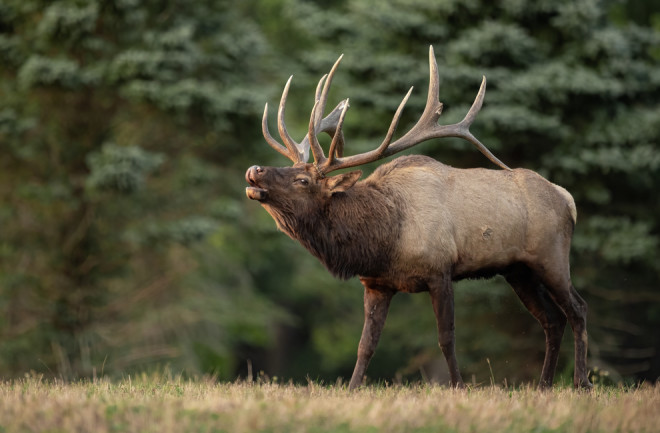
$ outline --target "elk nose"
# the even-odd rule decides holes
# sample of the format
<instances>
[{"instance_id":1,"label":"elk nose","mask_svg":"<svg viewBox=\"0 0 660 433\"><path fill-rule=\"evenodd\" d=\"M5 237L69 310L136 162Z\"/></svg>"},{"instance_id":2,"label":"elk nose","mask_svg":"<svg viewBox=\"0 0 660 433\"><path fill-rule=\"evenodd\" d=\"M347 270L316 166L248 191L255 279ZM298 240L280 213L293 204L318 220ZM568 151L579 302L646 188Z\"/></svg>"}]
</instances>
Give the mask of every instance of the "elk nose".
<instances>
[{"instance_id":1,"label":"elk nose","mask_svg":"<svg viewBox=\"0 0 660 433\"><path fill-rule=\"evenodd\" d=\"M249 184L250 182L255 180L256 176L262 173L263 173L264 169L260 166L254 165L249 168L246 173L246 179Z\"/></svg>"}]
</instances>

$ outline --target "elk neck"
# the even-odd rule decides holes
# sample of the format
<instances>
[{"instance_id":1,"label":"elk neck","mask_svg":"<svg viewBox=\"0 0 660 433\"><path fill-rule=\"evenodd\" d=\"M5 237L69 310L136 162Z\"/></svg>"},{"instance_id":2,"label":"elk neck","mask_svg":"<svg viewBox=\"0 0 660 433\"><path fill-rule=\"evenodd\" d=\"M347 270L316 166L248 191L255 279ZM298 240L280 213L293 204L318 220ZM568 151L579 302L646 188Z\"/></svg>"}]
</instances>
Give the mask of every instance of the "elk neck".
<instances>
[{"instance_id":1,"label":"elk neck","mask_svg":"<svg viewBox=\"0 0 660 433\"><path fill-rule=\"evenodd\" d=\"M297 210L287 215L280 215L276 219L281 230L300 243L324 264L329 271L338 278L347 279L356 275L365 276L379 276L389 267L393 249L399 236L401 218L399 209L392 196L377 186L361 180L352 188L344 192L337 193L321 204L302 211Z\"/></svg>"}]
</instances>

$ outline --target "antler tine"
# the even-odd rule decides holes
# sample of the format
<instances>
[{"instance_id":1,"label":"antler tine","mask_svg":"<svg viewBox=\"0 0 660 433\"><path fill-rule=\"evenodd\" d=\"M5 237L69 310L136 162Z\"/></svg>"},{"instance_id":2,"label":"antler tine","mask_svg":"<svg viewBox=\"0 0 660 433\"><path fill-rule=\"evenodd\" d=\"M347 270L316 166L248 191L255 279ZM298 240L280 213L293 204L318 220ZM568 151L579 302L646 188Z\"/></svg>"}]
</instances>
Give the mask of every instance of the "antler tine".
<instances>
[{"instance_id":1,"label":"antler tine","mask_svg":"<svg viewBox=\"0 0 660 433\"><path fill-rule=\"evenodd\" d=\"M325 132L330 135L334 140L337 134L337 143L335 151L336 156L340 157L343 156L344 138L343 130L341 128L337 129L337 124L345 107L349 102L348 98L339 103L328 116L325 117L321 122L319 132Z\"/></svg>"},{"instance_id":2,"label":"antler tine","mask_svg":"<svg viewBox=\"0 0 660 433\"><path fill-rule=\"evenodd\" d=\"M463 134L459 136L469 141L476 146L481 153L487 157L490 161L504 169L510 170L510 168L493 155L469 130L469 128L476 117L482 106L485 95L486 85L486 77L483 76L481 85L478 93L470 109L463 120L459 124Z\"/></svg>"},{"instance_id":3,"label":"antler tine","mask_svg":"<svg viewBox=\"0 0 660 433\"><path fill-rule=\"evenodd\" d=\"M262 120L262 132L268 144L275 150L295 163L298 162L295 155L291 155L290 149L284 147L276 140L272 136L269 131L268 126L267 117L268 119L268 105L266 102Z\"/></svg>"},{"instance_id":4,"label":"antler tine","mask_svg":"<svg viewBox=\"0 0 660 433\"><path fill-rule=\"evenodd\" d=\"M384 140L381 144L377 150L377 155L382 155L389 146L394 133L398 125L404 107L411 94L414 87L411 87L406 95L403 99L396 111Z\"/></svg>"},{"instance_id":5,"label":"antler tine","mask_svg":"<svg viewBox=\"0 0 660 433\"><path fill-rule=\"evenodd\" d=\"M340 140L343 141L342 127L347 110L349 107L349 99L346 99L336 126L335 132L329 149L328 157L325 163L323 168L327 167L332 165L335 159L336 149L338 144Z\"/></svg>"},{"instance_id":6,"label":"antler tine","mask_svg":"<svg viewBox=\"0 0 660 433\"><path fill-rule=\"evenodd\" d=\"M427 102L423 113L418 123L420 123L424 120L432 120L435 124L442 112L443 104L439 100L439 75L433 47L429 46L429 87L427 95Z\"/></svg>"},{"instance_id":7,"label":"antler tine","mask_svg":"<svg viewBox=\"0 0 660 433\"><path fill-rule=\"evenodd\" d=\"M294 163L300 162L302 152L300 146L289 134L284 121L285 107L288 96L289 89L293 76L291 76L288 80L283 91L278 110L278 116L277 123L280 136L289 152L291 153L291 158Z\"/></svg>"},{"instance_id":8,"label":"antler tine","mask_svg":"<svg viewBox=\"0 0 660 433\"><path fill-rule=\"evenodd\" d=\"M316 136L316 130L321 122L317 118L317 107L323 95L322 91L325 87L323 85L329 74L325 74L320 79L315 92L315 103L310 116L310 129L313 121L315 130L312 140L312 135L308 129L308 133L301 143L302 149L305 150L309 147L316 163L319 164L320 162L325 160L325 156Z\"/></svg>"},{"instance_id":9,"label":"antler tine","mask_svg":"<svg viewBox=\"0 0 660 433\"><path fill-rule=\"evenodd\" d=\"M328 74L324 74L320 79L315 92L315 101L320 99L321 95L321 92L323 88L323 84L325 79L327 78Z\"/></svg>"},{"instance_id":10,"label":"antler tine","mask_svg":"<svg viewBox=\"0 0 660 433\"><path fill-rule=\"evenodd\" d=\"M344 55L342 53L334 64L330 71L324 78L327 76L320 96L318 96L318 88L317 91L317 95L316 99L320 101L319 109L316 115L315 123L317 128L318 128L325 109L330 88L333 78Z\"/></svg>"},{"instance_id":11,"label":"antler tine","mask_svg":"<svg viewBox=\"0 0 660 433\"><path fill-rule=\"evenodd\" d=\"M482 106L485 95L486 87L486 77L482 75L482 82L476 97L471 107L462 122L460 122L470 126L476 117Z\"/></svg>"},{"instance_id":12,"label":"antler tine","mask_svg":"<svg viewBox=\"0 0 660 433\"><path fill-rule=\"evenodd\" d=\"M310 118L307 139L309 142L311 151L314 157L314 162L317 167L325 163L326 158L316 136L316 114L319 104L319 100L316 100L311 113Z\"/></svg>"}]
</instances>

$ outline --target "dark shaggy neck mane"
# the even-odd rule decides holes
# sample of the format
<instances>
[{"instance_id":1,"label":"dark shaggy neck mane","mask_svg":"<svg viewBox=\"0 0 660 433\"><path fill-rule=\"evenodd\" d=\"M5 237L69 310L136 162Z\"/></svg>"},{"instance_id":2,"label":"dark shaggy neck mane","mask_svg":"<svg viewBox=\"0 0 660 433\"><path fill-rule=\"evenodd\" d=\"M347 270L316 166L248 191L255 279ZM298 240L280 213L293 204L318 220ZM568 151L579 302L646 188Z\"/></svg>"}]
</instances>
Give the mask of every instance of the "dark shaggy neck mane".
<instances>
[{"instance_id":1,"label":"dark shaggy neck mane","mask_svg":"<svg viewBox=\"0 0 660 433\"><path fill-rule=\"evenodd\" d=\"M292 238L298 241L324 264L329 271L338 278L347 279L355 275L375 277L381 275L389 266L393 248L398 237L401 218L392 198L371 184L360 182L346 192L336 194L324 205L307 211L276 209L268 206L267 209L277 222L279 228Z\"/></svg>"}]
</instances>

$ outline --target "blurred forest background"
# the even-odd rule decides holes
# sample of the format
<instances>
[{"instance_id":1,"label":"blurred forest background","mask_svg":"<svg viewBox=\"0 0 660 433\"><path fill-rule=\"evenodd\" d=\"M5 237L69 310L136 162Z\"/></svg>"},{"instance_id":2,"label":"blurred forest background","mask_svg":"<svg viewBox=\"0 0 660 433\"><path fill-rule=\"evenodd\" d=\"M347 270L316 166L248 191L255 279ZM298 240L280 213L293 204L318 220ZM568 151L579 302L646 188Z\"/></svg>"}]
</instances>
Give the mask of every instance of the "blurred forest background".
<instances>
[{"instance_id":1,"label":"blurred forest background","mask_svg":"<svg viewBox=\"0 0 660 433\"><path fill-rule=\"evenodd\" d=\"M271 104L271 120L286 78L294 73L286 123L298 138L305 133L316 83L342 52L346 55L334 82L329 107L350 96L352 107L346 119L347 155L365 151L380 143L396 107L410 86L416 86L398 130L406 131L419 116L425 103L428 75L428 45L434 45L441 76L440 98L446 106L440 123L453 123L463 116L477 92L483 74L489 79L485 105L471 130L508 166L531 168L573 193L579 209L572 253L572 273L575 286L589 304L590 366L612 381L657 381L660 373L660 1L539 0L345 0L323 1L285 0L0 0L0 377L15 377L33 371L64 378L118 375L167 367L188 374L213 374L224 381L246 376L248 359L254 371L286 380L349 378L363 322L361 284L334 280L310 254L276 229L273 221L259 205L245 198L244 171L252 164L287 166L290 162L269 148L261 135L260 120L265 101ZM539 379L544 347L543 332L502 279L463 282L456 285L458 360L466 381L520 383ZM368 375L373 380L443 380L444 365L428 295L397 295ZM458 167L494 167L471 144L458 140L434 140L411 149ZM573 340L566 331L558 372L566 384L572 381Z\"/></svg>"}]
</instances>

